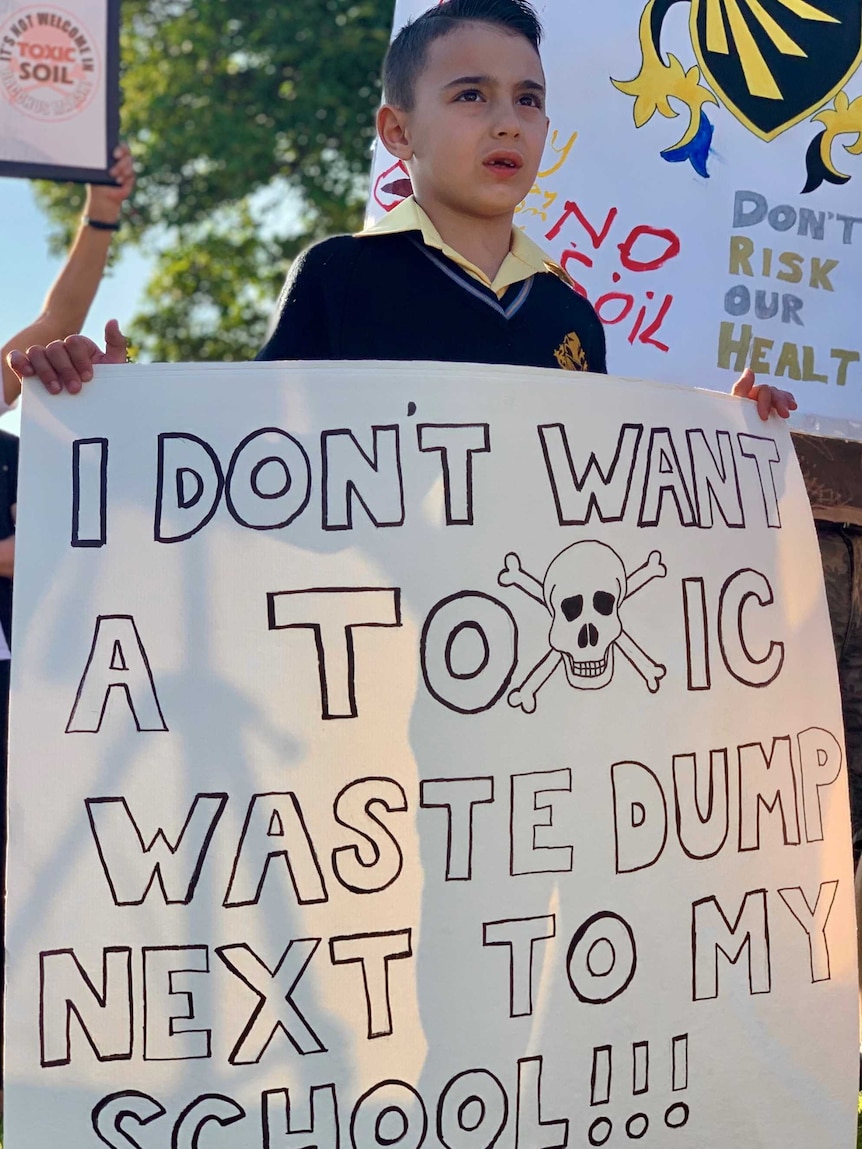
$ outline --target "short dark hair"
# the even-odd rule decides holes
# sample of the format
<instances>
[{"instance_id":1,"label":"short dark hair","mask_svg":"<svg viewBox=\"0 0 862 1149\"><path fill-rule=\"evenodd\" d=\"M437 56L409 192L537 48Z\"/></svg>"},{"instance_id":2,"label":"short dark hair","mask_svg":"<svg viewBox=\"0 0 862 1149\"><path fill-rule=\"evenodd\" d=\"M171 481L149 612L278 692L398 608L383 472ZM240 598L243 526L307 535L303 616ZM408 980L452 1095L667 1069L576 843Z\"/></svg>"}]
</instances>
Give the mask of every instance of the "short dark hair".
<instances>
[{"instance_id":1,"label":"short dark hair","mask_svg":"<svg viewBox=\"0 0 862 1149\"><path fill-rule=\"evenodd\" d=\"M429 46L435 41L448 35L464 23L479 22L498 27L514 35L522 35L538 53L542 35L541 24L529 0L445 0L404 26L390 45L383 66L384 99L394 105L409 111L413 106L415 80L425 66Z\"/></svg>"}]
</instances>

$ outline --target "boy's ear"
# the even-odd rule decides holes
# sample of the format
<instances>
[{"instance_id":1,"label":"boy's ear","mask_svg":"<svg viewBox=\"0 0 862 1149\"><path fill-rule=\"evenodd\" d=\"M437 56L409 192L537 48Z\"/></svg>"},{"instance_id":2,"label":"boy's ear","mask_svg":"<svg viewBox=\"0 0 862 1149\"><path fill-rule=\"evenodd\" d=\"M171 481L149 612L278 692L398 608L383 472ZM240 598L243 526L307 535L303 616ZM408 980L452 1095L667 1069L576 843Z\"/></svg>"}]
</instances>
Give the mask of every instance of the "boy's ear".
<instances>
[{"instance_id":1,"label":"boy's ear","mask_svg":"<svg viewBox=\"0 0 862 1149\"><path fill-rule=\"evenodd\" d=\"M405 161L412 159L413 155L413 149L409 142L408 123L408 113L401 109L389 104L383 104L377 112L377 130L379 138L388 152L398 159Z\"/></svg>"}]
</instances>

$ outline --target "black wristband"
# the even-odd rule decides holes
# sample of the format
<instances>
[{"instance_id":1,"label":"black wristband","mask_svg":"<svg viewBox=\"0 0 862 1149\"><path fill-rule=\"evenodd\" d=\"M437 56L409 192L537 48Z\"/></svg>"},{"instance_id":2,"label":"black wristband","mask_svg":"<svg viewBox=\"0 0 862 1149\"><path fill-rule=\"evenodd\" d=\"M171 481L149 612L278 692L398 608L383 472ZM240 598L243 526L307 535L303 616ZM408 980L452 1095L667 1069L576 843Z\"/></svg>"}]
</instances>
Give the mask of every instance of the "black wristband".
<instances>
[{"instance_id":1,"label":"black wristband","mask_svg":"<svg viewBox=\"0 0 862 1149\"><path fill-rule=\"evenodd\" d=\"M84 224L97 230L114 232L119 231L121 226L119 222L109 222L95 219L85 215L82 220Z\"/></svg>"}]
</instances>

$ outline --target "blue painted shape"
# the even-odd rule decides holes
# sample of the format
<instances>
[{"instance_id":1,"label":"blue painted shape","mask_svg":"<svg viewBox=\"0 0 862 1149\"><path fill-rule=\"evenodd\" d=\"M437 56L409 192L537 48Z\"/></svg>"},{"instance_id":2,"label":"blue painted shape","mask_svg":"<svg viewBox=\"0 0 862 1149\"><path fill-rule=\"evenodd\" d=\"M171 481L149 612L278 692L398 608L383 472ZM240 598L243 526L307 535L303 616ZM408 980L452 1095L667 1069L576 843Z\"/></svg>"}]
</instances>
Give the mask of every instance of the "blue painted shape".
<instances>
[{"instance_id":1,"label":"blue painted shape","mask_svg":"<svg viewBox=\"0 0 862 1149\"><path fill-rule=\"evenodd\" d=\"M666 150L660 153L663 159L671 163L678 163L689 161L698 175L704 178L709 178L709 172L707 168L707 161L710 153L714 127L704 112L701 110L699 127L695 136L688 144L682 147Z\"/></svg>"}]
</instances>

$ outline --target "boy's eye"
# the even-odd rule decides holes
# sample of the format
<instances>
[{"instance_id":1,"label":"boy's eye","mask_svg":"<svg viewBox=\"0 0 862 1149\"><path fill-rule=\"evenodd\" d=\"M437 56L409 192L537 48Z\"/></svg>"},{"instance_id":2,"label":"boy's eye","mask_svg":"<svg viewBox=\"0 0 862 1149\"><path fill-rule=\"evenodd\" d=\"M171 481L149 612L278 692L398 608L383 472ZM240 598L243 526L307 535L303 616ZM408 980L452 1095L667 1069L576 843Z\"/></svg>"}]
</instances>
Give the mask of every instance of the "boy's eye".
<instances>
[{"instance_id":1,"label":"boy's eye","mask_svg":"<svg viewBox=\"0 0 862 1149\"><path fill-rule=\"evenodd\" d=\"M529 94L525 94L520 97L518 102L527 106L532 106L541 109L542 107L542 102L540 97L536 94L531 93Z\"/></svg>"},{"instance_id":2,"label":"boy's eye","mask_svg":"<svg viewBox=\"0 0 862 1149\"><path fill-rule=\"evenodd\" d=\"M459 93L455 99L466 102L476 102L482 98L482 94L479 90L471 89Z\"/></svg>"}]
</instances>

